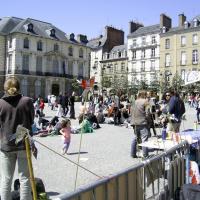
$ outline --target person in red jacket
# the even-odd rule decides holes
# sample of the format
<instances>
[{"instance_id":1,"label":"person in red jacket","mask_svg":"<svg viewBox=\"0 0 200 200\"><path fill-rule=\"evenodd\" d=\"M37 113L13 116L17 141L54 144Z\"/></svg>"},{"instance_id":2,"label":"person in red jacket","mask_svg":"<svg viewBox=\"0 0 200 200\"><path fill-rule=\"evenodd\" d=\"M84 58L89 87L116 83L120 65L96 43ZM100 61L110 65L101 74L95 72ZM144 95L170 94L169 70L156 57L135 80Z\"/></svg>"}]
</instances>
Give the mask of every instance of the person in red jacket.
<instances>
[{"instance_id":1,"label":"person in red jacket","mask_svg":"<svg viewBox=\"0 0 200 200\"><path fill-rule=\"evenodd\" d=\"M39 106L41 115L42 117L44 115L43 111L45 106L44 101L41 97Z\"/></svg>"}]
</instances>

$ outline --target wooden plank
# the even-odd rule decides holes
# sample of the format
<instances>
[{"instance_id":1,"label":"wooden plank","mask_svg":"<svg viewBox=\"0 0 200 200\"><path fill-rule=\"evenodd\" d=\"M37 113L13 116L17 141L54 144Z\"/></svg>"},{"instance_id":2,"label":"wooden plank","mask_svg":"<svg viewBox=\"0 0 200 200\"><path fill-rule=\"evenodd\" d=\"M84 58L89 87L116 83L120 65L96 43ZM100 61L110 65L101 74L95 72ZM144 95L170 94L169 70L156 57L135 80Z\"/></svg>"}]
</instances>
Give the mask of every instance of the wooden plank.
<instances>
[{"instance_id":1,"label":"wooden plank","mask_svg":"<svg viewBox=\"0 0 200 200\"><path fill-rule=\"evenodd\" d=\"M93 196L93 190L87 192L81 193L80 198L80 200L93 200L94 199Z\"/></svg>"},{"instance_id":2,"label":"wooden plank","mask_svg":"<svg viewBox=\"0 0 200 200\"><path fill-rule=\"evenodd\" d=\"M106 186L104 183L103 185L99 186L94 189L95 196L95 200L106 200Z\"/></svg>"},{"instance_id":3,"label":"wooden plank","mask_svg":"<svg viewBox=\"0 0 200 200\"><path fill-rule=\"evenodd\" d=\"M127 192L128 194L127 179L127 174L125 174L118 177L118 200L127 200L127 195L128 197Z\"/></svg>"},{"instance_id":4,"label":"wooden plank","mask_svg":"<svg viewBox=\"0 0 200 200\"><path fill-rule=\"evenodd\" d=\"M135 171L131 171L133 172L128 173L128 200L136 200L137 198L137 184L136 186L137 182L137 172Z\"/></svg>"},{"instance_id":5,"label":"wooden plank","mask_svg":"<svg viewBox=\"0 0 200 200\"><path fill-rule=\"evenodd\" d=\"M117 183L116 178L114 178L110 180L107 185L107 199L110 200L117 200Z\"/></svg>"}]
</instances>

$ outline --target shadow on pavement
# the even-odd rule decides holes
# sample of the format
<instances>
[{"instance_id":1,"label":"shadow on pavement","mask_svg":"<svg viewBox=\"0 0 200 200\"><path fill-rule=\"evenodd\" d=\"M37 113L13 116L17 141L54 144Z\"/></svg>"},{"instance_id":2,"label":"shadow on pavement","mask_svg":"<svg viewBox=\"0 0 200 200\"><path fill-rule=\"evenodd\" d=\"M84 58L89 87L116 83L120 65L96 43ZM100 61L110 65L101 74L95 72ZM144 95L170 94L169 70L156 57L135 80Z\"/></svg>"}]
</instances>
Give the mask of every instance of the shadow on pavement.
<instances>
[{"instance_id":1,"label":"shadow on pavement","mask_svg":"<svg viewBox=\"0 0 200 200\"><path fill-rule=\"evenodd\" d=\"M74 155L79 154L79 152L71 152L73 153L68 153L68 155ZM89 152L80 152L81 155L82 154L87 154Z\"/></svg>"}]
</instances>

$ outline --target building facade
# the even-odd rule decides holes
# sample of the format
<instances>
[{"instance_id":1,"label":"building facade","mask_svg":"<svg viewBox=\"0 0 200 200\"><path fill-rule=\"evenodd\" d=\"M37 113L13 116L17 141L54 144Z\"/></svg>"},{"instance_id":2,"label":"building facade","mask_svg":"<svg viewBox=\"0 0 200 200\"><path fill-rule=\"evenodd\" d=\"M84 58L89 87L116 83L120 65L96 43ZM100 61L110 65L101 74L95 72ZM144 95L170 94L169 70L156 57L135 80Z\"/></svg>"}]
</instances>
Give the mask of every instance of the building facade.
<instances>
[{"instance_id":1,"label":"building facade","mask_svg":"<svg viewBox=\"0 0 200 200\"><path fill-rule=\"evenodd\" d=\"M9 76L16 76L20 81L22 94L34 97L40 95L44 97L50 94L58 95L59 93L70 92L72 91L71 85L71 81L74 77L81 78L89 78L89 71L90 61L89 57L91 49L86 46L87 41L87 37L83 35L78 35L76 39L73 33L68 36L62 31L51 24L33 19L23 19L12 17L5 17L0 20L0 55L1 59L0 64L1 82L4 82L5 78ZM1 90L3 89L1 83Z\"/></svg>"},{"instance_id":2,"label":"building facade","mask_svg":"<svg viewBox=\"0 0 200 200\"><path fill-rule=\"evenodd\" d=\"M200 16L194 17L191 21L187 21L185 14L179 14L179 26L171 28L171 24L168 28L165 23L161 28L160 51L160 66L161 72L164 76L163 78L167 79L167 81L171 81L174 76L177 75L181 77L183 81L187 78L188 72L195 71L200 71L200 62L199 58L200 48ZM168 17L170 21L172 20Z\"/></svg>"},{"instance_id":3,"label":"building facade","mask_svg":"<svg viewBox=\"0 0 200 200\"><path fill-rule=\"evenodd\" d=\"M124 89L128 88L128 70L127 59L128 61L127 52L127 45L118 45L120 46L115 46L109 53L105 53L103 54L103 58L100 62L102 66L102 83L103 87L107 90L116 89Z\"/></svg>"},{"instance_id":4,"label":"building facade","mask_svg":"<svg viewBox=\"0 0 200 200\"><path fill-rule=\"evenodd\" d=\"M101 63L101 62L103 59L103 55L110 52L114 46L123 45L124 43L124 32L113 27L107 26L105 28L105 33L104 35L100 35L100 37L90 40L87 45L88 46L91 48L91 60L90 77L94 77L95 79L95 84L94 89L97 90L101 90L102 88L102 79L103 69L102 71L103 66Z\"/></svg>"},{"instance_id":5,"label":"building facade","mask_svg":"<svg viewBox=\"0 0 200 200\"><path fill-rule=\"evenodd\" d=\"M141 82L143 82L148 85L150 85L154 82L159 80L159 62L160 56L159 58L160 46L160 26L159 24L145 27L141 24L136 22L130 22L129 25L130 26L129 35L127 36L127 40L128 46L127 44L128 60L128 78L129 86L132 87L132 86L141 84Z\"/></svg>"}]
</instances>

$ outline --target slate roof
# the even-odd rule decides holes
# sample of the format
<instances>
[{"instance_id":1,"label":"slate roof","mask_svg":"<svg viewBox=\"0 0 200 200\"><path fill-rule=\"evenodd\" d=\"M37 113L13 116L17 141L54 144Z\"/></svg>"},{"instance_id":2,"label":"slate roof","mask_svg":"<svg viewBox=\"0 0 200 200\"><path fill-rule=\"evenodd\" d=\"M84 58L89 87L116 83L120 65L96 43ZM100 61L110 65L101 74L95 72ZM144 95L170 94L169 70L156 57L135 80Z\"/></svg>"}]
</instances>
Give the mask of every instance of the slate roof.
<instances>
[{"instance_id":1,"label":"slate roof","mask_svg":"<svg viewBox=\"0 0 200 200\"><path fill-rule=\"evenodd\" d=\"M93 49L97 49L103 47L107 39L107 37L105 36L101 36L99 37L88 41L90 42L87 43L87 47L88 46Z\"/></svg>"},{"instance_id":2,"label":"slate roof","mask_svg":"<svg viewBox=\"0 0 200 200\"><path fill-rule=\"evenodd\" d=\"M137 30L132 33L129 34L128 37L129 38L135 37L143 35L158 33L160 32L160 25L158 24L154 25L148 26L138 28Z\"/></svg>"},{"instance_id":3,"label":"slate roof","mask_svg":"<svg viewBox=\"0 0 200 200\"><path fill-rule=\"evenodd\" d=\"M53 39L67 42L71 43L82 44L80 45L85 45L84 43L80 43L74 39L72 40L68 39L68 38L64 32L50 23L41 21L34 19L29 18L25 19L22 19L14 17L3 17L0 21L0 34L7 34L5 35L12 33L20 33L32 35L41 37ZM27 27L29 23L33 24L33 32L27 31ZM50 34L50 30L53 29L55 30L55 36L57 37L51 37Z\"/></svg>"},{"instance_id":4,"label":"slate roof","mask_svg":"<svg viewBox=\"0 0 200 200\"><path fill-rule=\"evenodd\" d=\"M122 51L127 49L127 44L123 44L125 45L114 46L112 50L110 51L113 52L118 51Z\"/></svg>"}]
</instances>

